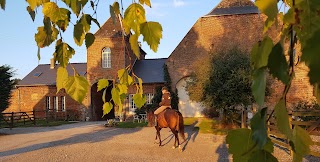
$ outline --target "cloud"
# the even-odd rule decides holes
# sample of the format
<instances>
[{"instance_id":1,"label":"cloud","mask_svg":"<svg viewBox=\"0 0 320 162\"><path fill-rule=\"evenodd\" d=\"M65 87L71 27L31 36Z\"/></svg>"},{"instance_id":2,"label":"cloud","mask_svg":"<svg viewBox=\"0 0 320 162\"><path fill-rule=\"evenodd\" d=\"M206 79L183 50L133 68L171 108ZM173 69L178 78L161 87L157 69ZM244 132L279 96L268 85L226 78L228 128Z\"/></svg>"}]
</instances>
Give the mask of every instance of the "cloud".
<instances>
[{"instance_id":1,"label":"cloud","mask_svg":"<svg viewBox=\"0 0 320 162\"><path fill-rule=\"evenodd\" d=\"M173 3L174 7L181 7L186 5L186 3L182 0L174 0Z\"/></svg>"}]
</instances>

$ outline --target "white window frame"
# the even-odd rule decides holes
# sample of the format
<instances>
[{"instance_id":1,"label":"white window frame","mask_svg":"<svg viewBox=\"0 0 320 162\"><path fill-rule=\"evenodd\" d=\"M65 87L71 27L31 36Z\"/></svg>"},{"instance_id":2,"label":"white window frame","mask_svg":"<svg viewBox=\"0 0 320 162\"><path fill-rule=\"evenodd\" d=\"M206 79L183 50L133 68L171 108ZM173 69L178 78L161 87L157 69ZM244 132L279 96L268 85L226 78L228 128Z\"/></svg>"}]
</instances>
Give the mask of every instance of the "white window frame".
<instances>
[{"instance_id":1,"label":"white window frame","mask_svg":"<svg viewBox=\"0 0 320 162\"><path fill-rule=\"evenodd\" d=\"M146 95L146 104L152 104L152 100L154 96L154 94L152 93L148 93L144 95Z\"/></svg>"},{"instance_id":2,"label":"white window frame","mask_svg":"<svg viewBox=\"0 0 320 162\"><path fill-rule=\"evenodd\" d=\"M66 111L66 101L65 98L66 100L65 96L61 96L61 111Z\"/></svg>"},{"instance_id":3,"label":"white window frame","mask_svg":"<svg viewBox=\"0 0 320 162\"><path fill-rule=\"evenodd\" d=\"M46 110L49 111L50 111L51 106L50 103L50 96L46 96L46 102L45 100L46 104Z\"/></svg>"},{"instance_id":4,"label":"white window frame","mask_svg":"<svg viewBox=\"0 0 320 162\"><path fill-rule=\"evenodd\" d=\"M102 52L102 68L111 68L111 49L108 47L107 47L103 49Z\"/></svg>"},{"instance_id":5,"label":"white window frame","mask_svg":"<svg viewBox=\"0 0 320 162\"><path fill-rule=\"evenodd\" d=\"M135 94L129 94L129 113L131 114L135 114L135 110L137 109L136 105L134 104L133 95Z\"/></svg>"},{"instance_id":6,"label":"white window frame","mask_svg":"<svg viewBox=\"0 0 320 162\"><path fill-rule=\"evenodd\" d=\"M53 103L54 101L53 106L54 111L58 112L59 101L59 97L58 96L54 96L53 99Z\"/></svg>"}]
</instances>

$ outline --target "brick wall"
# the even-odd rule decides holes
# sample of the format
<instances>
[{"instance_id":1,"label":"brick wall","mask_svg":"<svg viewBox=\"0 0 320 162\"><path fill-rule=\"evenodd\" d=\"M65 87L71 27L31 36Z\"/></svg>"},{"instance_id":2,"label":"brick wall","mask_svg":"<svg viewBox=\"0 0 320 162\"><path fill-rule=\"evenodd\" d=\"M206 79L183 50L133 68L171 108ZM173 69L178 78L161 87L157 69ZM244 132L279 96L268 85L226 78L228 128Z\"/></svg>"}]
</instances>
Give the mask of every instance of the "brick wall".
<instances>
[{"instance_id":1,"label":"brick wall","mask_svg":"<svg viewBox=\"0 0 320 162\"><path fill-rule=\"evenodd\" d=\"M262 39L263 35L262 34L265 17L264 15L256 14L249 14L245 15L234 15L220 16L200 17L182 40L169 57L166 63L172 80L172 87L174 88L179 80L190 75L199 64L212 57L209 53L218 53L218 51L225 51L231 48L238 47L236 48L245 51L249 54L251 49L256 42ZM301 100L308 100L313 99L313 88L310 84L307 76L308 68L302 63L296 67L296 76L287 97L289 104L295 103ZM272 85L274 92L271 97L268 98L268 105L273 106L276 101L278 101L284 87L282 83L275 81ZM276 28L273 28L267 33L276 43L279 39L276 30ZM297 54L300 55L299 51Z\"/></svg>"},{"instance_id":2,"label":"brick wall","mask_svg":"<svg viewBox=\"0 0 320 162\"><path fill-rule=\"evenodd\" d=\"M61 96L66 96L65 100L66 100L65 106L66 110L73 110L77 112L79 112L79 114L83 114L84 109L83 105L77 102L67 95L64 90L62 90L58 93L56 93L56 87L54 86L32 86L28 87L19 87L13 91L13 97L11 98L11 102L12 104L3 112L16 112L25 111L42 110L46 110L46 96L50 97L50 109L53 109L53 97L58 96L58 111L61 111L61 106L62 102L61 100ZM79 116L79 120L83 120L83 116Z\"/></svg>"}]
</instances>

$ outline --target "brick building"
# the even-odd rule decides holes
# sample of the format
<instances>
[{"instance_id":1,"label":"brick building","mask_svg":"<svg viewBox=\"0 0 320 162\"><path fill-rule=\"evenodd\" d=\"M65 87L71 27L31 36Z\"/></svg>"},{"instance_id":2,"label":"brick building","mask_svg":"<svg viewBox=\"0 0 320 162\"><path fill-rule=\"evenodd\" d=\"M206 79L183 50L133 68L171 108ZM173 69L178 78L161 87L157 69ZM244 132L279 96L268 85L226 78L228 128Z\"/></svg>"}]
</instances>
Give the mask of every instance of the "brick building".
<instances>
[{"instance_id":1,"label":"brick building","mask_svg":"<svg viewBox=\"0 0 320 162\"><path fill-rule=\"evenodd\" d=\"M43 64L39 65L24 78L19 83L13 93L10 106L5 112L11 112L39 110L53 109L58 112L64 112L69 110L73 110L79 114L79 120L84 120L86 116L93 120L104 120L107 118L113 118L118 113L114 109L102 119L102 95L103 91L97 92L97 83L99 79L108 79L110 84L117 80L117 70L125 68L129 65L133 65L132 71L143 80L144 92L147 98L147 102L150 103L157 86L164 86L164 81L163 66L165 63L166 59L145 59L146 53L141 49L140 51L141 55L139 61L131 50L128 37L123 39L119 22L114 25L110 17L105 23L95 34L96 39L92 46L87 51L87 63L73 63L71 64L77 71L81 75L86 77L90 85L87 96L81 104L75 101L62 90L56 93L56 70L59 65L49 64ZM135 86L131 86L128 90L129 95L127 97L124 104L124 112L126 116L134 114L136 107L131 96L136 92ZM111 96L111 88L109 87L106 92L106 101L110 100ZM73 70L69 64L67 68L69 75L73 75Z\"/></svg>"},{"instance_id":2,"label":"brick building","mask_svg":"<svg viewBox=\"0 0 320 162\"><path fill-rule=\"evenodd\" d=\"M185 89L186 82L194 70L200 65L211 59L210 53L216 53L220 51L225 51L229 49L236 48L244 51L249 54L254 44L263 38L263 27L266 16L259 13L258 8L249 0L222 0L217 6L206 15L200 17L170 55L166 63L172 80L172 87L177 88L180 101L179 102L179 108L184 116L198 116L202 109L199 104L189 100L189 97ZM308 69L302 62L296 66L296 75L287 98L289 103L295 103L302 100L310 100L313 96L313 88L309 83L308 76L307 78ZM272 84L273 93L266 104L269 106L274 106L279 99L284 87L284 85L277 81ZM276 33L276 28L273 28L267 33L275 42L279 40Z\"/></svg>"},{"instance_id":3,"label":"brick building","mask_svg":"<svg viewBox=\"0 0 320 162\"><path fill-rule=\"evenodd\" d=\"M101 120L102 112L102 92L97 92L97 81L102 78L110 80L110 83L116 81L117 70L132 64L134 73L142 78L144 82L143 86L149 102L153 95L156 86L160 86L164 83L162 66L166 63L172 80L172 88L178 90L179 102L179 109L185 117L189 117L194 116L198 117L202 116L203 107L198 103L191 101L185 89L186 82L194 70L198 65L203 63L210 58L209 53L225 50L236 47L248 53L256 42L262 39L262 34L265 16L259 13L259 11L250 0L222 0L217 6L206 15L199 18L167 59L144 59L146 54L143 50L140 51L141 55L141 60L136 59L130 48L127 36L123 40L119 23L113 26L112 19L107 20L103 26L94 34L96 38L94 44L87 50L87 63L83 63L73 64L80 74L87 77L90 84L90 90L85 100L80 104L74 101L62 91L56 94L55 79L56 69L49 69L50 65L39 65L21 81L13 93L12 104L6 111L22 111L52 107L60 111L67 109L72 109L80 112L82 121L85 117L89 117L93 120ZM301 63L297 67L295 78L287 98L289 102L296 102L300 100L308 100L313 97L313 88L309 83L307 76L308 68ZM268 98L268 105L273 106L279 98L284 87L280 82L276 81L272 86L275 91L272 98ZM135 107L131 97L135 90L132 86L129 90L129 94L124 104L125 108L124 110L127 115L133 114ZM268 33L275 42L279 39L272 28ZM113 109L108 118L112 118L115 113ZM110 97L110 88L107 94L107 101Z\"/></svg>"}]
</instances>

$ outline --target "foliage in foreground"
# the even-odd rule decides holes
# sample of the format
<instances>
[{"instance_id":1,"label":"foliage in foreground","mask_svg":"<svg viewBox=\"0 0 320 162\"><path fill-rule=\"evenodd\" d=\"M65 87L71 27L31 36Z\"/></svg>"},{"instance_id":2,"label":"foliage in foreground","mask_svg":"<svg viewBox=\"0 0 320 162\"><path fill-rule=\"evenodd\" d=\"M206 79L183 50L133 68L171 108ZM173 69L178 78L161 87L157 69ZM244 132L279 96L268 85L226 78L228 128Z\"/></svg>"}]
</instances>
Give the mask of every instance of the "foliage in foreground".
<instances>
[{"instance_id":1,"label":"foliage in foreground","mask_svg":"<svg viewBox=\"0 0 320 162\"><path fill-rule=\"evenodd\" d=\"M298 63L303 62L310 68L308 75L310 83L315 86L315 92L319 103L320 99L319 86L320 84L320 73L319 68L320 56L318 52L320 49L318 43L320 39L320 19L319 15L320 7L320 1L316 0L281 0L279 7L284 6L290 8L284 13L278 13L281 9L278 8L278 0L256 0L255 4L257 5L260 11L269 17L265 20L264 37L262 41L256 43L251 52L252 81L252 92L256 102L259 106L259 111L255 114L250 123L251 129L240 129L229 132L226 140L229 145L229 151L233 156L234 161L278 161L273 155L273 144L267 134L267 122L269 119L266 112L268 108L263 107L265 98L266 80L266 73L268 72L281 81L285 86L282 96L278 101L273 111L275 116L278 130L285 135L289 142L293 155L293 161L302 161L303 157L310 153L310 145L313 143L307 131L296 125L293 129L290 128L289 123L288 113L286 105L286 96L291 86L291 83L295 75L295 54L300 52L296 46L301 44L301 60L298 60ZM265 33L270 27L278 24L279 20L282 24L280 28L278 25L280 40L274 44L273 40ZM289 44L288 54L286 56L284 49L285 44ZM287 61L286 57L290 58Z\"/></svg>"}]
</instances>

